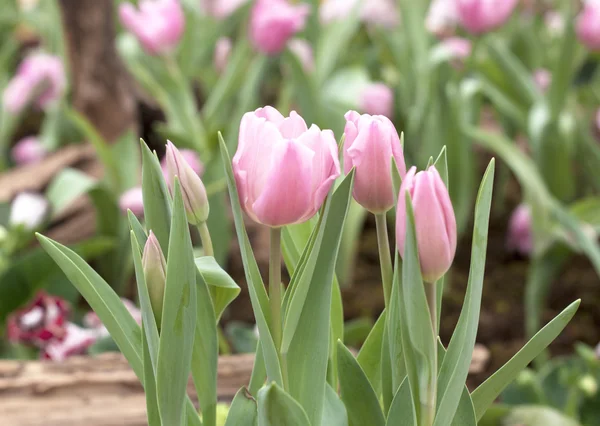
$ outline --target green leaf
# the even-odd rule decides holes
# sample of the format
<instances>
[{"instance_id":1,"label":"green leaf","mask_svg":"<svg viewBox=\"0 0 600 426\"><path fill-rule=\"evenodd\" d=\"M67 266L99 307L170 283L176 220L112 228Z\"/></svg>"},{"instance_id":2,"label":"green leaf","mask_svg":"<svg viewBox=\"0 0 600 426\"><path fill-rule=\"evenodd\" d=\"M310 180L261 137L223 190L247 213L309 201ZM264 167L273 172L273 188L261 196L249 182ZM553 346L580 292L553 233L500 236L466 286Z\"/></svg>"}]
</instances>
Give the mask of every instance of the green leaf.
<instances>
[{"instance_id":1,"label":"green leaf","mask_svg":"<svg viewBox=\"0 0 600 426\"><path fill-rule=\"evenodd\" d=\"M171 207L170 198L158 159L152 153L143 140L141 140L142 160L142 185L145 223L148 231L153 231L159 242L165 256L168 257L169 241L169 229L171 225Z\"/></svg>"},{"instance_id":2,"label":"green leaf","mask_svg":"<svg viewBox=\"0 0 600 426\"><path fill-rule=\"evenodd\" d=\"M350 426L361 426L365 425L376 426L381 426L385 425L385 419L378 400L377 396L364 372L352 354L342 343L338 341L338 362L341 398L345 405L348 413L349 423Z\"/></svg>"},{"instance_id":3,"label":"green leaf","mask_svg":"<svg viewBox=\"0 0 600 426\"><path fill-rule=\"evenodd\" d=\"M257 402L244 386L236 394L231 404L226 421L224 426L257 426Z\"/></svg>"},{"instance_id":4,"label":"green leaf","mask_svg":"<svg viewBox=\"0 0 600 426\"><path fill-rule=\"evenodd\" d=\"M404 320L402 316L402 285L403 264L399 255L399 251L395 249L394 269L390 304L386 316L385 336L387 348L388 356L387 362L389 365L391 376L386 379L392 384L387 386L387 390L384 394L389 400L390 404L395 393L402 383L407 375L406 364L404 356L402 333L403 333L402 324ZM387 377L381 376L385 379Z\"/></svg>"},{"instance_id":5,"label":"green leaf","mask_svg":"<svg viewBox=\"0 0 600 426\"><path fill-rule=\"evenodd\" d=\"M259 340L256 348L253 368L248 389L252 395L257 395L258 391L264 384L267 376L262 347Z\"/></svg>"},{"instance_id":6,"label":"green leaf","mask_svg":"<svg viewBox=\"0 0 600 426\"><path fill-rule=\"evenodd\" d=\"M258 422L259 426L310 426L311 424L305 412L298 402L274 383L272 383L261 389L258 394Z\"/></svg>"},{"instance_id":7,"label":"green leaf","mask_svg":"<svg viewBox=\"0 0 600 426\"><path fill-rule=\"evenodd\" d=\"M341 240L341 232L349 206L354 173L350 173L331 195L323 213L320 229L300 280L290 302L285 320L281 353L287 359L290 394L304 407L312 423L316 424L321 420L328 360L329 356L331 303L332 289L335 270L335 264ZM311 351L306 351L305 347L310 347Z\"/></svg>"},{"instance_id":8,"label":"green leaf","mask_svg":"<svg viewBox=\"0 0 600 426\"><path fill-rule=\"evenodd\" d=\"M121 192L134 187L139 184L140 166L141 162L140 153L138 147L137 139L134 133L130 130L121 136L114 144L110 145L111 154L115 161L117 170L119 171L118 177L118 191Z\"/></svg>"},{"instance_id":9,"label":"green leaf","mask_svg":"<svg viewBox=\"0 0 600 426\"><path fill-rule=\"evenodd\" d=\"M413 404L411 396L410 386L407 377L402 383L398 389L391 404L387 419L386 426L415 426L414 419Z\"/></svg>"},{"instance_id":10,"label":"green leaf","mask_svg":"<svg viewBox=\"0 0 600 426\"><path fill-rule=\"evenodd\" d=\"M336 265L336 271L341 283L342 287L346 287L350 285L351 279L356 266L356 258L358 253L358 249L360 241L360 236L367 218L368 212L353 199L350 206L345 225L343 229L342 241L338 261Z\"/></svg>"},{"instance_id":11,"label":"green leaf","mask_svg":"<svg viewBox=\"0 0 600 426\"><path fill-rule=\"evenodd\" d=\"M209 287L217 320L218 321L226 307L237 297L240 292L240 288L230 276L219 265L213 257L207 256L194 259L196 267L206 283Z\"/></svg>"},{"instance_id":12,"label":"green leaf","mask_svg":"<svg viewBox=\"0 0 600 426\"><path fill-rule=\"evenodd\" d=\"M146 407L148 426L161 426L160 414L158 408L155 377L155 363L151 358L150 352L151 350L146 339L146 332L142 324L142 339L143 361L144 383L144 389L146 400Z\"/></svg>"},{"instance_id":13,"label":"green leaf","mask_svg":"<svg viewBox=\"0 0 600 426\"><path fill-rule=\"evenodd\" d=\"M527 425L560 426L581 426L578 422L566 416L559 411L551 407L543 406L519 406L512 409L509 413L503 420L502 424L511 425Z\"/></svg>"},{"instance_id":14,"label":"green leaf","mask_svg":"<svg viewBox=\"0 0 600 426\"><path fill-rule=\"evenodd\" d=\"M477 422L471 397L468 389L464 383L462 383L462 391L460 394L459 402L456 411L453 415L451 421L451 426L477 426ZM439 374L447 353L446 350L440 340L438 339L437 345L439 365L438 366L438 374Z\"/></svg>"},{"instance_id":15,"label":"green leaf","mask_svg":"<svg viewBox=\"0 0 600 426\"><path fill-rule=\"evenodd\" d=\"M559 55L557 56L551 71L552 78L548 92L548 101L552 117L556 118L565 105L566 98L575 76L576 68L580 62L577 60L578 46L578 41L573 23L575 19L565 19L565 27L562 34L562 42Z\"/></svg>"},{"instance_id":16,"label":"green leaf","mask_svg":"<svg viewBox=\"0 0 600 426\"><path fill-rule=\"evenodd\" d=\"M70 168L66 168L61 171L53 178L46 191L46 196L51 206L52 218L56 218L78 198L87 193L97 185L97 181L88 175L78 170Z\"/></svg>"},{"instance_id":17,"label":"green leaf","mask_svg":"<svg viewBox=\"0 0 600 426\"><path fill-rule=\"evenodd\" d=\"M170 425L181 425L183 409L190 369L196 323L196 275L190 235L179 182L176 177L174 185L174 196L173 215L170 232L169 247L169 253L167 260L166 280L158 358L157 375L157 397L162 423Z\"/></svg>"},{"instance_id":18,"label":"green leaf","mask_svg":"<svg viewBox=\"0 0 600 426\"><path fill-rule=\"evenodd\" d=\"M140 248L144 247L146 243L147 237L146 233L143 227L135 215L128 209L128 219L130 227L134 234L138 244Z\"/></svg>"},{"instance_id":19,"label":"green leaf","mask_svg":"<svg viewBox=\"0 0 600 426\"><path fill-rule=\"evenodd\" d=\"M328 384L326 387L323 415L320 425L323 426L349 426L347 412L343 402L339 398L335 390Z\"/></svg>"},{"instance_id":20,"label":"green leaf","mask_svg":"<svg viewBox=\"0 0 600 426\"><path fill-rule=\"evenodd\" d=\"M575 314L580 304L580 299L570 305L541 330L514 356L502 367L475 390L472 394L472 398L478 421L482 417L486 410L491 406L502 390L516 378L518 374L556 338Z\"/></svg>"},{"instance_id":21,"label":"green leaf","mask_svg":"<svg viewBox=\"0 0 600 426\"><path fill-rule=\"evenodd\" d=\"M471 359L475 343L478 328L486 258L490 211L494 179L494 160L492 160L483 178L477 199L475 213L470 269L467 290L461 313L439 373L438 384L438 406L434 426L449 426L458 407L461 393L467 378Z\"/></svg>"},{"instance_id":22,"label":"green leaf","mask_svg":"<svg viewBox=\"0 0 600 426\"><path fill-rule=\"evenodd\" d=\"M381 386L381 357L383 336L385 331L386 317L386 311L384 310L379 317L361 348L357 357L357 361L361 367L375 391L379 393Z\"/></svg>"},{"instance_id":23,"label":"green leaf","mask_svg":"<svg viewBox=\"0 0 600 426\"><path fill-rule=\"evenodd\" d=\"M244 225L242 213L230 158L226 145L221 135L219 135L221 155L229 188L230 198L238 240L240 245L241 255L253 310L258 328L266 368L269 379L282 386L283 382L278 356L268 324L270 316L269 302L259 270Z\"/></svg>"}]
</instances>

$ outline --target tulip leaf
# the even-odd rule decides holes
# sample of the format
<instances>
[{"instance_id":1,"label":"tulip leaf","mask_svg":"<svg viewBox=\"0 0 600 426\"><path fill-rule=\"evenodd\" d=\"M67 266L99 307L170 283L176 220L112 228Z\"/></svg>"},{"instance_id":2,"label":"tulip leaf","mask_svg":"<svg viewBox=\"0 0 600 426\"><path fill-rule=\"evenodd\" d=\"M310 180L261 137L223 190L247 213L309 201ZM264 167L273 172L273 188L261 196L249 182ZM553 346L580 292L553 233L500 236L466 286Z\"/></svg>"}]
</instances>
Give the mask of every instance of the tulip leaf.
<instances>
[{"instance_id":1,"label":"tulip leaf","mask_svg":"<svg viewBox=\"0 0 600 426\"><path fill-rule=\"evenodd\" d=\"M298 402L294 400L291 396L274 383L272 383L261 389L258 394L258 424L261 426L312 426L306 413Z\"/></svg>"},{"instance_id":2,"label":"tulip leaf","mask_svg":"<svg viewBox=\"0 0 600 426\"><path fill-rule=\"evenodd\" d=\"M535 335L523 348L495 373L476 389L471 395L475 409L477 420L480 420L484 413L493 403L500 394L532 360L536 358L561 332L575 314L580 304L580 299L571 304Z\"/></svg>"},{"instance_id":3,"label":"tulip leaf","mask_svg":"<svg viewBox=\"0 0 600 426\"><path fill-rule=\"evenodd\" d=\"M138 378L144 384L143 357L143 350L141 344L141 330L114 290L104 281L101 276L72 250L44 236L36 234L41 245L60 267L71 282L86 300L92 309L96 313L127 360ZM186 416L188 426L202 426L190 398L186 400Z\"/></svg>"},{"instance_id":4,"label":"tulip leaf","mask_svg":"<svg viewBox=\"0 0 600 426\"><path fill-rule=\"evenodd\" d=\"M222 161L225 168L225 173L228 185L235 226L238 239L252 306L258 328L267 373L269 380L274 381L279 385L283 385L282 373L276 348L268 325L270 318L269 301L248 237L244 224L238 193L233 173L231 160L225 142L219 132L220 149Z\"/></svg>"},{"instance_id":5,"label":"tulip leaf","mask_svg":"<svg viewBox=\"0 0 600 426\"><path fill-rule=\"evenodd\" d=\"M46 197L51 204L52 219L56 219L77 199L98 186L98 182L87 174L75 169L69 168L65 168L58 173L51 181L45 193Z\"/></svg>"},{"instance_id":6,"label":"tulip leaf","mask_svg":"<svg viewBox=\"0 0 600 426\"><path fill-rule=\"evenodd\" d=\"M415 426L414 420L413 405L410 390L410 385L406 377L396 392L396 393L390 407L387 419L386 426Z\"/></svg>"},{"instance_id":7,"label":"tulip leaf","mask_svg":"<svg viewBox=\"0 0 600 426\"><path fill-rule=\"evenodd\" d=\"M381 389L381 356L383 336L385 332L386 318L386 311L384 310L379 317L361 348L357 357L357 361L363 370L374 390L377 392Z\"/></svg>"},{"instance_id":8,"label":"tulip leaf","mask_svg":"<svg viewBox=\"0 0 600 426\"><path fill-rule=\"evenodd\" d=\"M323 426L349 426L348 415L344 404L340 399L334 389L329 384L326 386L323 416L320 425Z\"/></svg>"},{"instance_id":9,"label":"tulip leaf","mask_svg":"<svg viewBox=\"0 0 600 426\"><path fill-rule=\"evenodd\" d=\"M450 426L452 420L459 404L461 393L467 378L478 328L485 267L490 212L494 178L494 160L492 160L483 178L477 198L475 213L470 271L465 299L458 322L449 344L447 352L441 365L438 381L438 406L434 426Z\"/></svg>"},{"instance_id":10,"label":"tulip leaf","mask_svg":"<svg viewBox=\"0 0 600 426\"><path fill-rule=\"evenodd\" d=\"M216 261L214 257L204 256L195 259L196 267L206 283L209 287L214 307L216 317L218 321L226 307L240 294L240 288L230 276L220 266Z\"/></svg>"},{"instance_id":11,"label":"tulip leaf","mask_svg":"<svg viewBox=\"0 0 600 426\"><path fill-rule=\"evenodd\" d=\"M385 419L376 394L364 372L352 354L342 343L338 341L338 353L337 351L340 384L341 398L345 405L348 413L349 426L360 426L364 425L377 426L381 426L385 425Z\"/></svg>"},{"instance_id":12,"label":"tulip leaf","mask_svg":"<svg viewBox=\"0 0 600 426\"><path fill-rule=\"evenodd\" d=\"M241 388L236 394L230 406L226 421L224 426L257 426L257 402L248 392L247 388Z\"/></svg>"},{"instance_id":13,"label":"tulip leaf","mask_svg":"<svg viewBox=\"0 0 600 426\"><path fill-rule=\"evenodd\" d=\"M381 383L381 391L383 403L384 413L388 413L392 403L395 394L394 381L394 371L398 371L392 368L391 357L391 353L389 341L389 334L385 329L382 340L381 361L381 373L380 377ZM402 359L400 364L404 365L404 360Z\"/></svg>"},{"instance_id":14,"label":"tulip leaf","mask_svg":"<svg viewBox=\"0 0 600 426\"><path fill-rule=\"evenodd\" d=\"M143 361L144 383L144 389L146 400L146 406L148 426L161 426L160 414L158 408L155 377L155 370L156 364L151 358L150 348L146 337L146 333L144 325L142 325L142 339Z\"/></svg>"},{"instance_id":15,"label":"tulip leaf","mask_svg":"<svg viewBox=\"0 0 600 426\"><path fill-rule=\"evenodd\" d=\"M147 235L143 227L135 215L128 209L127 215L128 213L128 219L130 226L130 228L133 232L137 241L139 247L144 247L146 243L147 239Z\"/></svg>"},{"instance_id":16,"label":"tulip leaf","mask_svg":"<svg viewBox=\"0 0 600 426\"><path fill-rule=\"evenodd\" d=\"M265 365L263 352L262 347L260 341L257 344L252 372L248 388L249 392L253 395L257 395L258 391L264 384L267 376Z\"/></svg>"},{"instance_id":17,"label":"tulip leaf","mask_svg":"<svg viewBox=\"0 0 600 426\"><path fill-rule=\"evenodd\" d=\"M328 360L329 356L332 288L335 272L335 264L341 240L341 232L349 205L354 174L352 171L329 197L321 217L321 223L314 245L290 302L285 320L281 353L288 361L289 393L304 407L312 424L317 424L321 420ZM306 351L305 347L310 347L311 351Z\"/></svg>"},{"instance_id":18,"label":"tulip leaf","mask_svg":"<svg viewBox=\"0 0 600 426\"><path fill-rule=\"evenodd\" d=\"M180 425L182 420L182 415L191 363L196 323L196 277L192 246L179 180L175 177L173 214L169 236L169 253L167 260L166 283L165 287L156 379L158 404L163 424Z\"/></svg>"},{"instance_id":19,"label":"tulip leaf","mask_svg":"<svg viewBox=\"0 0 600 426\"><path fill-rule=\"evenodd\" d=\"M403 264L398 251L399 250L395 250L394 268L390 305L387 312L386 334L386 342L388 349L391 374L389 378L391 382L391 388L386 393L388 398L393 398L395 393L406 377L406 367L404 357L402 334L403 331L402 326L403 319L402 314L402 286Z\"/></svg>"},{"instance_id":20,"label":"tulip leaf","mask_svg":"<svg viewBox=\"0 0 600 426\"><path fill-rule=\"evenodd\" d=\"M143 140L141 140L142 162L142 186L144 210L144 217L147 231L153 231L159 242L162 250L166 258L168 257L169 241L169 231L171 224L171 207L170 198L158 159L150 150Z\"/></svg>"}]
</instances>

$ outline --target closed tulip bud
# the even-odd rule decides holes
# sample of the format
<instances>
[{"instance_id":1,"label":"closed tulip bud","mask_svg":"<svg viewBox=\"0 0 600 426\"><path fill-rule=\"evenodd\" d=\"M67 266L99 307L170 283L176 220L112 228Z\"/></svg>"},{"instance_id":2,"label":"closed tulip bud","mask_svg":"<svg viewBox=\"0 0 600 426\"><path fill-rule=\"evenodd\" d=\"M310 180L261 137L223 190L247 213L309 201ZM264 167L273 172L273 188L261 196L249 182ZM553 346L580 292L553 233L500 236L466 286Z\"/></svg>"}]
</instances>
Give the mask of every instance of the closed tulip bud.
<instances>
[{"instance_id":1,"label":"closed tulip bud","mask_svg":"<svg viewBox=\"0 0 600 426\"><path fill-rule=\"evenodd\" d=\"M593 51L600 51L600 2L588 0L584 3L584 7L583 9L577 18L576 25L576 30L579 40L589 49Z\"/></svg>"},{"instance_id":2,"label":"closed tulip bud","mask_svg":"<svg viewBox=\"0 0 600 426\"><path fill-rule=\"evenodd\" d=\"M533 239L532 226L531 211L528 205L524 204L520 204L513 212L509 220L508 231L506 242L506 247L509 251L516 252L524 256L527 256L531 254L533 250Z\"/></svg>"},{"instance_id":3,"label":"closed tulip bud","mask_svg":"<svg viewBox=\"0 0 600 426\"><path fill-rule=\"evenodd\" d=\"M232 49L232 43L230 38L226 37L222 37L217 40L215 47L214 56L213 62L218 73L223 73L227 66Z\"/></svg>"},{"instance_id":4,"label":"closed tulip bud","mask_svg":"<svg viewBox=\"0 0 600 426\"><path fill-rule=\"evenodd\" d=\"M417 173L415 167L411 168L404 178L400 191L398 200L396 229L397 243L400 254L404 256L406 232L406 193L410 194L414 213L417 245L422 275L425 282L434 283L447 272L451 265L455 255L457 243L457 233L455 216L448 191L436 168L432 166L428 170Z\"/></svg>"},{"instance_id":5,"label":"closed tulip bud","mask_svg":"<svg viewBox=\"0 0 600 426\"><path fill-rule=\"evenodd\" d=\"M166 278L166 261L158 241L151 230L143 250L142 263L143 269L152 307L158 326L160 327L162 315L163 303Z\"/></svg>"},{"instance_id":6,"label":"closed tulip bud","mask_svg":"<svg viewBox=\"0 0 600 426\"><path fill-rule=\"evenodd\" d=\"M360 110L368 114L375 115L382 115L388 117L393 117L394 99L394 94L392 89L388 86L382 83L373 83L368 85L362 90L360 102Z\"/></svg>"},{"instance_id":7,"label":"closed tulip bud","mask_svg":"<svg viewBox=\"0 0 600 426\"><path fill-rule=\"evenodd\" d=\"M306 19L310 11L310 7L305 4L294 5L285 0L256 0L252 8L250 24L250 38L257 51L269 55L275 55L283 51L289 39L295 34L303 29L305 25Z\"/></svg>"},{"instance_id":8,"label":"closed tulip bud","mask_svg":"<svg viewBox=\"0 0 600 426\"><path fill-rule=\"evenodd\" d=\"M66 89L66 78L62 62L59 57L39 52L30 55L23 60L19 66L15 75L11 80L4 91L3 98L4 109L13 114L17 114L23 111L27 107L32 104L41 109L44 109L58 101Z\"/></svg>"},{"instance_id":9,"label":"closed tulip bud","mask_svg":"<svg viewBox=\"0 0 600 426\"><path fill-rule=\"evenodd\" d=\"M22 139L12 148L11 155L14 162L18 165L25 165L39 162L47 155L47 151L37 137L30 136Z\"/></svg>"},{"instance_id":10,"label":"closed tulip bud","mask_svg":"<svg viewBox=\"0 0 600 426\"><path fill-rule=\"evenodd\" d=\"M37 194L24 192L17 195L13 201L11 206L11 210L9 220L9 224L14 227L21 226L28 230L35 230L42 224L49 210L49 202L42 196Z\"/></svg>"},{"instance_id":11,"label":"closed tulip bud","mask_svg":"<svg viewBox=\"0 0 600 426\"><path fill-rule=\"evenodd\" d=\"M406 169L401 142L397 132L390 120L384 116L359 115L356 111L350 111L345 115L346 119L344 150L344 169L347 174L352 168L356 168L353 195L356 201L372 213L380 213L388 211L394 204L394 194L392 176L392 158L394 158L401 176L405 175Z\"/></svg>"},{"instance_id":12,"label":"closed tulip bud","mask_svg":"<svg viewBox=\"0 0 600 426\"><path fill-rule=\"evenodd\" d=\"M198 176L202 177L204 170L204 165L196 151L189 149L183 149L178 150L185 161ZM160 163L164 178L169 186L173 184L172 177L169 173L167 165L167 158L165 154Z\"/></svg>"},{"instance_id":13,"label":"closed tulip bud","mask_svg":"<svg viewBox=\"0 0 600 426\"><path fill-rule=\"evenodd\" d=\"M119 8L119 16L123 26L137 38L146 52L152 55L168 54L176 48L183 34L185 25L185 17L183 9L178 0L141 0L137 10L134 5L127 3L121 4Z\"/></svg>"},{"instance_id":14,"label":"closed tulip bud","mask_svg":"<svg viewBox=\"0 0 600 426\"><path fill-rule=\"evenodd\" d=\"M208 199L205 187L202 181L198 175L186 160L180 151L169 141L167 145L166 156L166 161L169 177L168 181L172 192L174 188L175 177L176 175L179 179L184 203L187 215L188 222L194 225L199 225L203 223L207 220L209 213L209 206Z\"/></svg>"},{"instance_id":15,"label":"closed tulip bud","mask_svg":"<svg viewBox=\"0 0 600 426\"><path fill-rule=\"evenodd\" d=\"M135 187L126 191L120 196L119 201L119 208L123 214L126 214L129 209L135 216L139 217L143 216L144 211L143 198L143 193L141 187Z\"/></svg>"},{"instance_id":16,"label":"closed tulip bud","mask_svg":"<svg viewBox=\"0 0 600 426\"><path fill-rule=\"evenodd\" d=\"M306 221L314 215L321 206L334 181L340 174L340 167L336 142L332 130L321 130L315 124L308 129L304 120L297 113L292 112L289 117L284 117L273 107L266 107L245 114L241 122L238 148L233 160L233 168L241 204L246 213L255 221L273 227L277 227Z\"/></svg>"},{"instance_id":17,"label":"closed tulip bud","mask_svg":"<svg viewBox=\"0 0 600 426\"><path fill-rule=\"evenodd\" d=\"M465 29L473 34L482 34L496 29L503 25L510 17L519 0L455 0L457 9L458 20Z\"/></svg>"}]
</instances>

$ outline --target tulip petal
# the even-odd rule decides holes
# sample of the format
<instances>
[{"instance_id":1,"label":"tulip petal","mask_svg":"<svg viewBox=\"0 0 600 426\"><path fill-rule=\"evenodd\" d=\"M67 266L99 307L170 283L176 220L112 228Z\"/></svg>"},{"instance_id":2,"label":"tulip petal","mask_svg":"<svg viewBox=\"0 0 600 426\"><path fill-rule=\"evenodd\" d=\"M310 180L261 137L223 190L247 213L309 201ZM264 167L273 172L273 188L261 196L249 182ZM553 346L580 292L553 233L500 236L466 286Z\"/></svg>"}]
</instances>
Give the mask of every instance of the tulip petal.
<instances>
[{"instance_id":1,"label":"tulip petal","mask_svg":"<svg viewBox=\"0 0 600 426\"><path fill-rule=\"evenodd\" d=\"M285 118L278 127L283 137L287 139L295 139L299 137L308 130L307 126L303 118L294 111L292 111L289 117Z\"/></svg>"},{"instance_id":2,"label":"tulip petal","mask_svg":"<svg viewBox=\"0 0 600 426\"><path fill-rule=\"evenodd\" d=\"M431 166L428 171L433 174L433 179L436 197L442 211L447 236L450 249L451 257L452 259L454 257L457 245L457 232L456 221L454 211L448 190L445 186L441 177L435 166Z\"/></svg>"}]
</instances>

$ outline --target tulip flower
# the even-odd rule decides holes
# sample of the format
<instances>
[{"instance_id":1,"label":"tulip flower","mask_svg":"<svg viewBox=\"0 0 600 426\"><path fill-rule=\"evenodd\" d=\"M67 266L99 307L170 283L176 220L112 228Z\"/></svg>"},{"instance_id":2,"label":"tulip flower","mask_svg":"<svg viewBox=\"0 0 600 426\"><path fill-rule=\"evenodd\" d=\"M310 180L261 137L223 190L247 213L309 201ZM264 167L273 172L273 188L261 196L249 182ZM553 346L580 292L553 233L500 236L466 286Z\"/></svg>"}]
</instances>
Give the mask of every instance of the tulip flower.
<instances>
[{"instance_id":1,"label":"tulip flower","mask_svg":"<svg viewBox=\"0 0 600 426\"><path fill-rule=\"evenodd\" d=\"M460 24L468 31L474 34L482 34L493 30L503 25L510 17L519 0L456 0L457 15Z\"/></svg>"},{"instance_id":2,"label":"tulip flower","mask_svg":"<svg viewBox=\"0 0 600 426\"><path fill-rule=\"evenodd\" d=\"M21 226L28 230L33 230L39 227L43 222L49 210L49 203L43 196L36 194L24 192L17 195L13 201L11 206L11 210L9 220L9 224L14 227Z\"/></svg>"},{"instance_id":3,"label":"tulip flower","mask_svg":"<svg viewBox=\"0 0 600 426\"><path fill-rule=\"evenodd\" d=\"M139 9L136 9L134 5L127 3L121 4L119 8L119 17L124 27L129 31L134 34L148 54L155 55L167 54L174 50L178 44L183 34L185 25L185 17L183 9L178 0L141 0L139 4Z\"/></svg>"},{"instance_id":4,"label":"tulip flower","mask_svg":"<svg viewBox=\"0 0 600 426\"><path fill-rule=\"evenodd\" d=\"M533 76L535 84L542 93L546 92L550 85L552 81L552 74L547 69L539 68L534 71Z\"/></svg>"},{"instance_id":5,"label":"tulip flower","mask_svg":"<svg viewBox=\"0 0 600 426\"><path fill-rule=\"evenodd\" d=\"M467 58L471 55L472 47L471 41L467 39L459 37L449 37L440 42L440 46L441 46L449 52L449 59L453 60L457 60L461 61Z\"/></svg>"},{"instance_id":6,"label":"tulip flower","mask_svg":"<svg viewBox=\"0 0 600 426\"><path fill-rule=\"evenodd\" d=\"M246 4L250 0L204 0L200 3L202 3L203 9L205 13L219 20L223 20L231 15L241 7Z\"/></svg>"},{"instance_id":7,"label":"tulip flower","mask_svg":"<svg viewBox=\"0 0 600 426\"><path fill-rule=\"evenodd\" d=\"M69 311L69 307L67 302L60 298L48 295L47 293L40 291L29 305L22 309L11 314L7 321L7 335L9 340L15 343L19 343L42 348L46 347L52 340L60 340L64 338L66 334L66 321Z\"/></svg>"},{"instance_id":8,"label":"tulip flower","mask_svg":"<svg viewBox=\"0 0 600 426\"><path fill-rule=\"evenodd\" d=\"M57 362L62 362L71 356L85 354L88 348L94 344L98 338L97 333L93 330L86 329L69 322L65 328L65 335L63 339L56 339L51 341L43 350L41 358Z\"/></svg>"},{"instance_id":9,"label":"tulip flower","mask_svg":"<svg viewBox=\"0 0 600 426\"><path fill-rule=\"evenodd\" d=\"M426 18L425 25L426 29L431 33L439 37L447 35L453 31L458 21L458 14L456 4L456 0L433 0L430 4Z\"/></svg>"},{"instance_id":10,"label":"tulip flower","mask_svg":"<svg viewBox=\"0 0 600 426\"><path fill-rule=\"evenodd\" d=\"M292 53L294 53L302 65L305 73L309 74L313 72L315 67L313 50L309 42L302 39L296 38L288 41L288 47Z\"/></svg>"},{"instance_id":11,"label":"tulip flower","mask_svg":"<svg viewBox=\"0 0 600 426\"><path fill-rule=\"evenodd\" d=\"M204 165L196 151L189 149L183 149L178 150L185 161L198 176L202 177L204 170ZM169 173L167 165L167 156L165 155L160 163L163 174L168 185L173 185L172 177Z\"/></svg>"},{"instance_id":12,"label":"tulip flower","mask_svg":"<svg viewBox=\"0 0 600 426\"><path fill-rule=\"evenodd\" d=\"M533 239L532 226L531 211L528 205L524 204L520 204L513 212L509 221L506 243L506 247L509 251L518 253L524 256L527 256L531 254L533 250Z\"/></svg>"},{"instance_id":13,"label":"tulip flower","mask_svg":"<svg viewBox=\"0 0 600 426\"><path fill-rule=\"evenodd\" d=\"M227 66L232 49L232 43L230 38L226 37L222 37L217 40L215 47L213 62L218 73L223 73Z\"/></svg>"},{"instance_id":14,"label":"tulip flower","mask_svg":"<svg viewBox=\"0 0 600 426\"><path fill-rule=\"evenodd\" d=\"M394 99L394 94L392 89L388 86L382 83L373 83L368 85L362 90L359 109L364 112L371 115L382 115L388 117L393 117Z\"/></svg>"},{"instance_id":15,"label":"tulip flower","mask_svg":"<svg viewBox=\"0 0 600 426\"><path fill-rule=\"evenodd\" d=\"M390 120L384 116L359 115L356 111L350 111L345 116L346 120L344 150L344 169L347 174L352 168L356 168L353 195L356 201L372 213L380 213L388 211L394 204L394 194L392 178L391 158L395 160L401 176L405 175L406 169L401 142L397 132Z\"/></svg>"},{"instance_id":16,"label":"tulip flower","mask_svg":"<svg viewBox=\"0 0 600 426\"><path fill-rule=\"evenodd\" d=\"M310 7L305 4L294 5L285 0L256 0L252 8L250 24L250 38L257 51L269 55L275 55L283 51L289 39L295 34L303 29L305 25L306 19L310 12Z\"/></svg>"},{"instance_id":17,"label":"tulip flower","mask_svg":"<svg viewBox=\"0 0 600 426\"><path fill-rule=\"evenodd\" d=\"M158 325L160 327L162 315L164 292L166 280L166 260L156 237L151 230L144 248L142 259L142 264L145 278L149 293L151 305Z\"/></svg>"},{"instance_id":18,"label":"tulip flower","mask_svg":"<svg viewBox=\"0 0 600 426\"><path fill-rule=\"evenodd\" d=\"M30 136L20 140L11 150L11 155L14 162L18 165L25 165L39 162L46 156L47 152L45 148L37 137Z\"/></svg>"},{"instance_id":19,"label":"tulip flower","mask_svg":"<svg viewBox=\"0 0 600 426\"><path fill-rule=\"evenodd\" d=\"M577 18L576 25L576 30L579 40L589 49L593 51L600 51L600 2L588 0L584 4L583 10L582 10Z\"/></svg>"},{"instance_id":20,"label":"tulip flower","mask_svg":"<svg viewBox=\"0 0 600 426\"><path fill-rule=\"evenodd\" d=\"M142 187L135 187L126 191L120 196L119 201L119 205L120 209L123 214L126 214L129 209L135 216L139 217L143 216L144 211Z\"/></svg>"},{"instance_id":21,"label":"tulip flower","mask_svg":"<svg viewBox=\"0 0 600 426\"><path fill-rule=\"evenodd\" d=\"M31 104L43 109L55 103L64 93L66 86L66 78L62 62L58 57L39 52L30 55L23 60L19 66L15 75L7 86L3 94L3 100L4 108L12 114L16 114L20 113Z\"/></svg>"},{"instance_id":22,"label":"tulip flower","mask_svg":"<svg viewBox=\"0 0 600 426\"><path fill-rule=\"evenodd\" d=\"M410 194L414 213L417 245L422 275L425 282L432 283L436 281L444 275L450 267L455 255L457 243L457 232L455 216L448 191L441 177L435 167L431 166L428 170L416 173L416 167L410 168L403 181L398 200L396 229L397 243L400 254L404 256L406 232L406 193Z\"/></svg>"},{"instance_id":23,"label":"tulip flower","mask_svg":"<svg viewBox=\"0 0 600 426\"><path fill-rule=\"evenodd\" d=\"M233 160L233 167L242 207L254 221L273 227L277 227L306 221L316 213L322 204L334 181L341 174L336 142L332 130L321 130L315 124L308 129L304 120L297 113L292 112L289 117L285 117L272 107L266 107L245 114L241 122L238 148Z\"/></svg>"},{"instance_id":24,"label":"tulip flower","mask_svg":"<svg viewBox=\"0 0 600 426\"><path fill-rule=\"evenodd\" d=\"M187 215L188 222L194 225L200 225L206 222L209 214L209 205L205 187L202 181L196 172L188 162L182 153L168 140L166 155L166 161L169 178L168 180L171 191L174 190L175 175L179 178L184 203Z\"/></svg>"}]
</instances>

